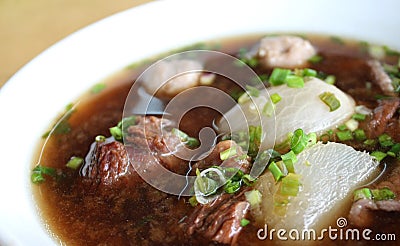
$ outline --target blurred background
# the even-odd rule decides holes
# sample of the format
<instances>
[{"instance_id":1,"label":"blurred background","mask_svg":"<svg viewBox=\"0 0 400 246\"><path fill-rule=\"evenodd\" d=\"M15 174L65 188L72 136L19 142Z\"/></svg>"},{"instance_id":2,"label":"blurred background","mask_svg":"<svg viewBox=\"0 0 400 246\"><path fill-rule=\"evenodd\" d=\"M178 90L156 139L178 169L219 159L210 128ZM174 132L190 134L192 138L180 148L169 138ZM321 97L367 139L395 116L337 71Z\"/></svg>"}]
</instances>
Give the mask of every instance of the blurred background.
<instances>
[{"instance_id":1,"label":"blurred background","mask_svg":"<svg viewBox=\"0 0 400 246\"><path fill-rule=\"evenodd\" d=\"M48 47L75 31L96 21L118 12L151 1L149 0L49 0L0 0L0 87L16 72L24 65Z\"/></svg>"}]
</instances>

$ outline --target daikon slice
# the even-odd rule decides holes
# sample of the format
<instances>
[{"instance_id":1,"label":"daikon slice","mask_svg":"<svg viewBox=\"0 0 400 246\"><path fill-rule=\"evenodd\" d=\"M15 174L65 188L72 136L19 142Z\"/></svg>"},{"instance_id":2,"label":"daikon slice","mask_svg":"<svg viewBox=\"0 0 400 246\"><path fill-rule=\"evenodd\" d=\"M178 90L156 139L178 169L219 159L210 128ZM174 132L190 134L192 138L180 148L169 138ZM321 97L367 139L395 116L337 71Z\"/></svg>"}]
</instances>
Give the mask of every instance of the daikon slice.
<instances>
[{"instance_id":1,"label":"daikon slice","mask_svg":"<svg viewBox=\"0 0 400 246\"><path fill-rule=\"evenodd\" d=\"M355 103L353 99L335 86L328 84L317 78L312 78L305 83L304 88L291 88L286 85L274 86L261 91L259 97L253 97L254 101L250 100L242 104L238 104L226 113L222 119L217 123L220 133L226 133L240 131L246 131L250 125L258 126L262 125L263 130L261 151L273 147L275 143L278 144L286 140L288 134L299 128L303 129L306 133L314 132L320 135L324 133L328 130L336 127L346 122L354 113ZM325 92L331 93L340 101L340 107L331 112L329 106L320 99L320 95ZM282 98L275 106L275 114L271 115L265 112L265 105L270 102L269 96L276 93ZM242 115L243 110L246 120L238 116Z\"/></svg>"},{"instance_id":2,"label":"daikon slice","mask_svg":"<svg viewBox=\"0 0 400 246\"><path fill-rule=\"evenodd\" d=\"M300 231L304 229L314 229L318 234L320 229L330 226L336 226L336 221L342 213L342 211L348 201L349 197L356 188L361 186L370 178L374 176L378 163L374 158L367 153L354 150L353 148L344 144L330 142L326 144L319 143L305 150L298 155L298 160L294 165L296 174L300 175L301 186L297 196L289 197L289 202L286 208L286 212L282 215L277 214L274 210L274 194L277 192L278 186L270 172L260 176L256 187L262 194L263 200L259 210L256 216L261 224L267 224L269 228L284 229L288 230L295 229Z\"/></svg>"}]
</instances>

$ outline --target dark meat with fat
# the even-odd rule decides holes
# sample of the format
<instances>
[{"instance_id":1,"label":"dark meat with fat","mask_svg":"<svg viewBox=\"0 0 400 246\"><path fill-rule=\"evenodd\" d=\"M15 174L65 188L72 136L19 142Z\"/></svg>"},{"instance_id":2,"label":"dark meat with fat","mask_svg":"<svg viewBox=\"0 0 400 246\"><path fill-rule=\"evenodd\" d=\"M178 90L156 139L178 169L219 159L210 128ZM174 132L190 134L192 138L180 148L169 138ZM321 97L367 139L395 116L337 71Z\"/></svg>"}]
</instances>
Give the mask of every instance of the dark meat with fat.
<instances>
[{"instance_id":1,"label":"dark meat with fat","mask_svg":"<svg viewBox=\"0 0 400 246\"><path fill-rule=\"evenodd\" d=\"M388 178L384 181L372 185L368 188L377 189L388 188L394 192L397 197L393 200L375 201L367 199L361 199L353 203L349 215L349 219L352 224L359 227L367 227L377 223L381 219L379 219L382 214L395 212L400 214L400 200L398 200L400 197L400 166L396 166L390 173ZM388 217L394 217L393 215ZM396 165L398 163L393 163Z\"/></svg>"},{"instance_id":2,"label":"dark meat with fat","mask_svg":"<svg viewBox=\"0 0 400 246\"><path fill-rule=\"evenodd\" d=\"M245 218L250 208L250 204L245 199L244 194L245 190L241 190L243 191L236 195L224 194L220 196L211 203L197 206L192 214L185 220L184 225L186 227L187 233L191 236L198 236L209 239L216 242L224 244L235 244L242 229L241 220Z\"/></svg>"},{"instance_id":3,"label":"dark meat with fat","mask_svg":"<svg viewBox=\"0 0 400 246\"><path fill-rule=\"evenodd\" d=\"M387 130L389 123L393 122L392 118L395 115L400 104L400 98L395 98L391 99L379 100L379 106L374 109L372 116L365 128L368 138L375 138L383 134Z\"/></svg>"},{"instance_id":4,"label":"dark meat with fat","mask_svg":"<svg viewBox=\"0 0 400 246\"><path fill-rule=\"evenodd\" d=\"M85 162L80 172L86 183L92 189L101 189L107 186L111 186L124 188L133 187L139 179L134 163L138 165L142 169L156 172L160 165L174 172L184 172L187 167L186 162L183 161L171 154L172 150L167 146L175 146L175 148L182 146L179 137L167 131L161 131L161 119L154 117L138 117L136 125L130 126L126 138L126 145L111 138L108 139L104 142L97 142L93 143L89 152L86 157ZM163 122L164 125L169 122Z\"/></svg>"}]
</instances>

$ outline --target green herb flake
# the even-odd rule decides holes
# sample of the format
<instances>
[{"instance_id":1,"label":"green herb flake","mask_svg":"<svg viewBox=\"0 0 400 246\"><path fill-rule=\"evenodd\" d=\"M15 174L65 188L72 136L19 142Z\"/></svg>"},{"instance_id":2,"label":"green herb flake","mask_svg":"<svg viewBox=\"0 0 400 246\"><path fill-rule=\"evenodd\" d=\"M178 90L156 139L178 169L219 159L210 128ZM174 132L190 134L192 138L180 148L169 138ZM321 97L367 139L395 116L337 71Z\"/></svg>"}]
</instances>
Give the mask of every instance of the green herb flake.
<instances>
[{"instance_id":1,"label":"green herb flake","mask_svg":"<svg viewBox=\"0 0 400 246\"><path fill-rule=\"evenodd\" d=\"M354 132L354 136L356 140L362 142L360 141L365 141L367 138L364 130L362 129L356 129Z\"/></svg>"},{"instance_id":2,"label":"green herb flake","mask_svg":"<svg viewBox=\"0 0 400 246\"><path fill-rule=\"evenodd\" d=\"M341 105L340 102L333 93L329 92L324 92L320 94L319 97L330 109L331 112L337 110L340 106Z\"/></svg>"},{"instance_id":3,"label":"green herb flake","mask_svg":"<svg viewBox=\"0 0 400 246\"><path fill-rule=\"evenodd\" d=\"M198 200L197 202L196 196L193 196L189 198L189 203L192 207L196 207L198 204Z\"/></svg>"},{"instance_id":4,"label":"green herb flake","mask_svg":"<svg viewBox=\"0 0 400 246\"><path fill-rule=\"evenodd\" d=\"M380 161L379 162L383 160L387 155L386 153L379 151L375 151L369 154L377 159L376 160Z\"/></svg>"},{"instance_id":5,"label":"green herb flake","mask_svg":"<svg viewBox=\"0 0 400 246\"><path fill-rule=\"evenodd\" d=\"M297 76L293 75L289 75L288 77L287 75L286 82L287 86L291 88L303 88L304 86L304 81L302 77Z\"/></svg>"},{"instance_id":6,"label":"green herb flake","mask_svg":"<svg viewBox=\"0 0 400 246\"><path fill-rule=\"evenodd\" d=\"M288 69L275 68L272 72L270 76L269 81L271 84L271 85L275 86L280 85L285 83L287 78L291 73L292 72Z\"/></svg>"},{"instance_id":7,"label":"green herb flake","mask_svg":"<svg viewBox=\"0 0 400 246\"><path fill-rule=\"evenodd\" d=\"M323 57L319 55L315 55L308 59L309 62L315 64L321 62L323 59Z\"/></svg>"},{"instance_id":8,"label":"green herb flake","mask_svg":"<svg viewBox=\"0 0 400 246\"><path fill-rule=\"evenodd\" d=\"M231 147L221 152L220 153L220 159L222 160L226 160L236 155L237 153L236 147Z\"/></svg>"},{"instance_id":9,"label":"green herb flake","mask_svg":"<svg viewBox=\"0 0 400 246\"><path fill-rule=\"evenodd\" d=\"M282 98L281 97L278 93L275 93L271 95L270 98L273 104L276 104L281 101Z\"/></svg>"},{"instance_id":10,"label":"green herb flake","mask_svg":"<svg viewBox=\"0 0 400 246\"><path fill-rule=\"evenodd\" d=\"M66 165L67 167L75 170L83 163L84 159L80 157L72 157L67 163Z\"/></svg>"},{"instance_id":11,"label":"green herb flake","mask_svg":"<svg viewBox=\"0 0 400 246\"><path fill-rule=\"evenodd\" d=\"M254 97L258 97L260 94L259 88L258 90L256 87L255 87L248 85L246 85L246 90L249 95Z\"/></svg>"},{"instance_id":12,"label":"green herb flake","mask_svg":"<svg viewBox=\"0 0 400 246\"><path fill-rule=\"evenodd\" d=\"M332 42L340 45L344 45L346 43L343 41L344 40L336 36L331 36L330 39Z\"/></svg>"},{"instance_id":13,"label":"green herb flake","mask_svg":"<svg viewBox=\"0 0 400 246\"><path fill-rule=\"evenodd\" d=\"M352 118L358 121L364 121L366 119L366 115L364 114L357 113L355 114L354 115L353 113Z\"/></svg>"},{"instance_id":14,"label":"green herb flake","mask_svg":"<svg viewBox=\"0 0 400 246\"><path fill-rule=\"evenodd\" d=\"M104 90L106 88L106 84L102 83L97 83L99 84L95 84L91 89L90 92L94 94L97 94Z\"/></svg>"},{"instance_id":15,"label":"green herb flake","mask_svg":"<svg viewBox=\"0 0 400 246\"><path fill-rule=\"evenodd\" d=\"M346 141L353 140L353 136L351 131L349 130L345 130L347 131L340 131L336 132L336 134L339 140L342 141Z\"/></svg>"},{"instance_id":16,"label":"green herb flake","mask_svg":"<svg viewBox=\"0 0 400 246\"><path fill-rule=\"evenodd\" d=\"M390 147L394 145L394 143L392 139L389 135L385 134L383 134L379 136L378 139L379 142L382 147Z\"/></svg>"},{"instance_id":17,"label":"green herb flake","mask_svg":"<svg viewBox=\"0 0 400 246\"><path fill-rule=\"evenodd\" d=\"M250 221L244 218L242 220L241 218L240 225L242 227L243 227L247 226L250 222Z\"/></svg>"},{"instance_id":18,"label":"green herb flake","mask_svg":"<svg viewBox=\"0 0 400 246\"><path fill-rule=\"evenodd\" d=\"M56 178L57 174L56 175L56 171L54 168L38 165L32 170L31 177L31 182L35 184L37 184L41 183L45 181L45 177L46 175L51 177Z\"/></svg>"}]
</instances>

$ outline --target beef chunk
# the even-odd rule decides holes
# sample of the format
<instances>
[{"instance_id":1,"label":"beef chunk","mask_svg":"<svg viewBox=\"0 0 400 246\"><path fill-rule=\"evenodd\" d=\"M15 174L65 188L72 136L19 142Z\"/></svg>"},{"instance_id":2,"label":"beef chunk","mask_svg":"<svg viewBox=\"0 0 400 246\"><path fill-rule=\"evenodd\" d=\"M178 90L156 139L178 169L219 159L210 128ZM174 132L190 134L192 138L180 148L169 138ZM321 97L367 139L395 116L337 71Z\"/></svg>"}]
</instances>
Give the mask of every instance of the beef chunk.
<instances>
[{"instance_id":1,"label":"beef chunk","mask_svg":"<svg viewBox=\"0 0 400 246\"><path fill-rule=\"evenodd\" d=\"M186 220L184 224L188 235L193 236L198 236L223 244L235 244L242 229L240 224L241 220L245 218L250 208L250 204L245 199L244 192L246 191L244 190L236 195L224 194L218 197L217 199L210 203L205 205L198 205L190 216Z\"/></svg>"},{"instance_id":2,"label":"beef chunk","mask_svg":"<svg viewBox=\"0 0 400 246\"><path fill-rule=\"evenodd\" d=\"M392 83L392 81L388 74L384 71L384 69L381 64L378 60L371 60L366 63L369 65L371 75L384 93L388 95L394 95L394 89Z\"/></svg>"},{"instance_id":3,"label":"beef chunk","mask_svg":"<svg viewBox=\"0 0 400 246\"><path fill-rule=\"evenodd\" d=\"M111 137L104 142L97 142L93 143L90 150L85 159L85 163L82 167L80 173L84 180L85 185L92 190L102 189L109 186L124 188L133 187L140 179L133 163L137 164L141 169L156 173L160 165L174 172L184 172L187 167L186 162L176 157L172 153L177 149L171 149L170 145L178 148L183 146L178 136L174 135L169 131L161 131L161 123L168 125L168 122L161 122L161 119L154 117L138 117L137 124L129 127L125 145L123 143L116 141Z\"/></svg>"},{"instance_id":4,"label":"beef chunk","mask_svg":"<svg viewBox=\"0 0 400 246\"><path fill-rule=\"evenodd\" d=\"M234 167L239 169L246 173L250 171L250 166L249 157L245 156L244 157L245 153L240 146L236 144L236 142L230 140L226 140L218 143L207 157L193 165L192 169L194 170L198 169L203 170L212 166L219 166L224 163L224 167ZM224 162L220 159L220 153L230 148L235 148L237 154L233 155Z\"/></svg>"},{"instance_id":5,"label":"beef chunk","mask_svg":"<svg viewBox=\"0 0 400 246\"><path fill-rule=\"evenodd\" d=\"M352 224L359 227L366 227L370 226L379 222L381 216L386 213L385 217L395 217L393 216L388 216L387 212L388 213L396 213L398 217L400 214L400 200L398 200L400 197L400 166L396 166L389 174L389 178L384 181L380 182L370 185L370 189L377 189L388 188L394 192L396 196L395 200L374 201L367 199L362 199L357 201L353 203L349 215L349 219Z\"/></svg>"},{"instance_id":6,"label":"beef chunk","mask_svg":"<svg viewBox=\"0 0 400 246\"><path fill-rule=\"evenodd\" d=\"M379 102L379 106L374 109L372 117L368 123L366 127L367 135L370 138L375 138L379 136L385 132L387 128L387 127L392 121L392 119L400 105L400 99L398 98L394 98L392 99L380 100Z\"/></svg>"}]
</instances>

